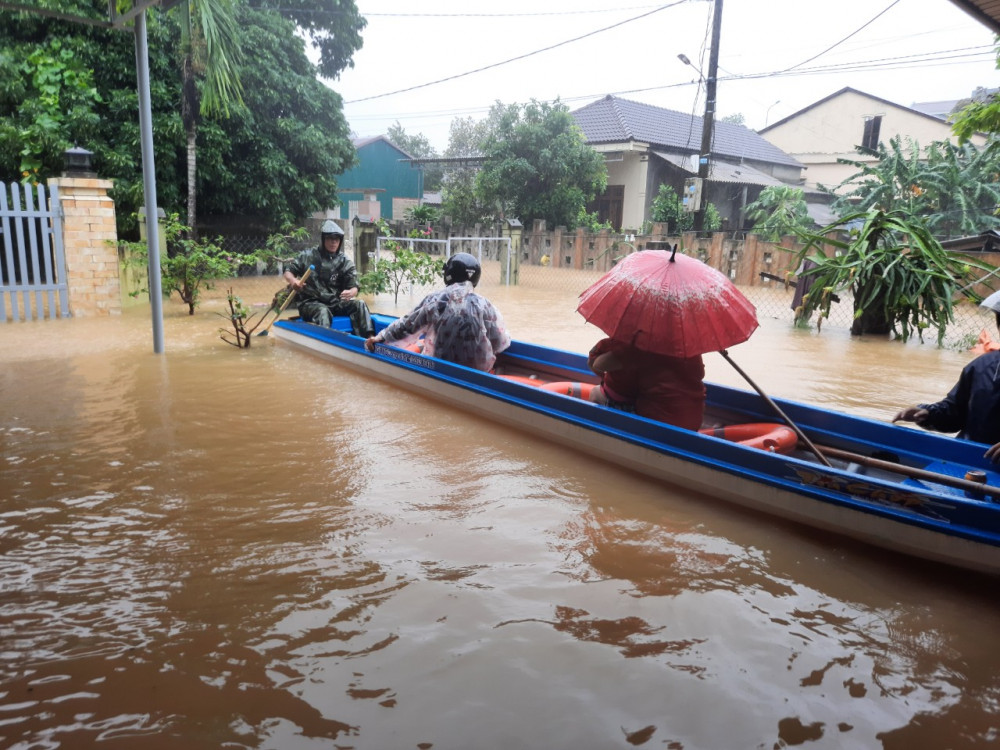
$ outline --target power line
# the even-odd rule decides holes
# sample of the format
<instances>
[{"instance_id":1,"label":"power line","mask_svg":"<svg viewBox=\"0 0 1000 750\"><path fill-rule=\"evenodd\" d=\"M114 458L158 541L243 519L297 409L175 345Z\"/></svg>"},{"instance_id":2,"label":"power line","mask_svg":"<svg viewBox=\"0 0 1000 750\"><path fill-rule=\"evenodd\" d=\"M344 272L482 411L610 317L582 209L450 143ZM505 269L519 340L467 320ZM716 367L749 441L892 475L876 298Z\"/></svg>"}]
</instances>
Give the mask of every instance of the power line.
<instances>
[{"instance_id":1,"label":"power line","mask_svg":"<svg viewBox=\"0 0 1000 750\"><path fill-rule=\"evenodd\" d=\"M398 13L364 13L364 17L396 17L429 18L504 18L550 16L568 16L605 13L616 13L634 10L638 10L658 6L645 5L643 6L617 7L596 9L561 11L546 11L515 13L422 13L418 12Z\"/></svg>"},{"instance_id":2,"label":"power line","mask_svg":"<svg viewBox=\"0 0 1000 750\"><path fill-rule=\"evenodd\" d=\"M847 72L863 72L871 70L902 69L926 67L930 65L959 64L971 58L992 59L995 54L994 47L981 46L894 57L819 66L798 70L787 69L743 75L731 74L717 77L720 83L731 83L746 80L756 80L764 78L777 78L832 74ZM701 83L692 81L623 90L552 98L549 103L557 101L564 103L593 100L608 94L619 96L659 91L696 85ZM423 118L470 115L488 112L491 105L478 107L394 114L396 118L418 119ZM361 115L350 118L357 121L385 119L386 115Z\"/></svg>"},{"instance_id":3,"label":"power line","mask_svg":"<svg viewBox=\"0 0 1000 750\"><path fill-rule=\"evenodd\" d=\"M363 17L396 18L482 18L486 19L555 16L575 16L593 14L619 13L658 7L657 5L641 5L639 6L613 7L593 9L577 9L566 11L544 11L513 13L477 13L473 12L453 13L437 13L415 12L389 13L367 12L360 13ZM346 15L348 11L340 10L312 9L293 8L261 2L254 7L281 13L291 13L302 16L331 16ZM688 3L697 0L683 0Z\"/></svg>"},{"instance_id":4,"label":"power line","mask_svg":"<svg viewBox=\"0 0 1000 750\"><path fill-rule=\"evenodd\" d=\"M900 2L900 0L895 0L888 6L863 25L823 51L801 62L786 69L783 72L792 70L812 61L818 58L842 44L866 28Z\"/></svg>"},{"instance_id":5,"label":"power line","mask_svg":"<svg viewBox=\"0 0 1000 750\"><path fill-rule=\"evenodd\" d=\"M661 11L684 3L689 0L677 0L677 2L658 7L653 10L611 25L601 28L580 36L563 41L547 47L473 70L425 83L394 91L353 100L344 103L351 104L383 98L412 91L468 76L524 59L579 41L652 15Z\"/></svg>"}]
</instances>

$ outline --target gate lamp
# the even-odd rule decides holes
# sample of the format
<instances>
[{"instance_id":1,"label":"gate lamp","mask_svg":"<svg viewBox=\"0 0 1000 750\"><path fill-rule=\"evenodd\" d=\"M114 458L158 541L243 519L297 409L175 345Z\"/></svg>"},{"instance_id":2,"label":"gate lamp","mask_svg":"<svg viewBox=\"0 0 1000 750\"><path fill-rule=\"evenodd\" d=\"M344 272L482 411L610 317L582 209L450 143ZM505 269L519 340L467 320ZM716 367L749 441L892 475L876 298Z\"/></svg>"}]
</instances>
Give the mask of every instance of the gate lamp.
<instances>
[{"instance_id":1,"label":"gate lamp","mask_svg":"<svg viewBox=\"0 0 1000 750\"><path fill-rule=\"evenodd\" d=\"M63 176L70 177L96 177L96 173L92 169L92 160L93 152L75 145L74 147L64 152L64 169Z\"/></svg>"}]
</instances>

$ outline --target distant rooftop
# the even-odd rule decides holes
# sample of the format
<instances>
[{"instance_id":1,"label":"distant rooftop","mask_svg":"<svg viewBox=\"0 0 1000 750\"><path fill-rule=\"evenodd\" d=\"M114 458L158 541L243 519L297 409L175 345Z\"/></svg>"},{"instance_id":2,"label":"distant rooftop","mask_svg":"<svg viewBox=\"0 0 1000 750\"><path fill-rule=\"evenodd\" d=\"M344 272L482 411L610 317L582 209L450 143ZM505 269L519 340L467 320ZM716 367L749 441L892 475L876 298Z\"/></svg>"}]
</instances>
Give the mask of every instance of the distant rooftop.
<instances>
[{"instance_id":1,"label":"distant rooftop","mask_svg":"<svg viewBox=\"0 0 1000 750\"><path fill-rule=\"evenodd\" d=\"M647 143L657 151L669 151L685 154L698 154L701 146L703 117L607 95L603 98L570 113L583 132L589 145L623 143L631 141ZM712 154L736 160L747 160L798 167L802 164L751 130L743 126L716 120L714 126Z\"/></svg>"}]
</instances>

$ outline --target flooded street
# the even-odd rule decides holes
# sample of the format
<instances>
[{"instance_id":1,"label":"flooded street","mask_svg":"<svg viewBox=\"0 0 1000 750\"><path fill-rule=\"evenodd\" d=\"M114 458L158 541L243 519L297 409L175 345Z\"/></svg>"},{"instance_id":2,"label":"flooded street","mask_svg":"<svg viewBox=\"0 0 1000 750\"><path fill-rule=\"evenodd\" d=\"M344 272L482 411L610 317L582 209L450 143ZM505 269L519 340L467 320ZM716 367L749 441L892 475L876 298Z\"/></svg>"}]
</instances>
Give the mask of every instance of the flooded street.
<instances>
[{"instance_id":1,"label":"flooded street","mask_svg":"<svg viewBox=\"0 0 1000 750\"><path fill-rule=\"evenodd\" d=\"M220 342L212 304L191 318L174 298L165 307L166 354L154 355L148 310L135 308L112 320L76 319L0 325L0 654L0 748L219 748L415 750L664 748L670 750L809 748L986 748L1000 744L1000 611L993 581L916 562L659 485L573 452L313 358L267 336L243 352ZM942 398L973 354L922 345L851 339L845 330L804 330L762 315L760 331L729 353L766 392L885 421L904 405ZM488 291L515 337L584 352L603 335L575 314L575 294L499 288ZM708 380L749 388L724 359L706 354ZM403 313L417 300L379 298L376 312Z\"/></svg>"}]
</instances>

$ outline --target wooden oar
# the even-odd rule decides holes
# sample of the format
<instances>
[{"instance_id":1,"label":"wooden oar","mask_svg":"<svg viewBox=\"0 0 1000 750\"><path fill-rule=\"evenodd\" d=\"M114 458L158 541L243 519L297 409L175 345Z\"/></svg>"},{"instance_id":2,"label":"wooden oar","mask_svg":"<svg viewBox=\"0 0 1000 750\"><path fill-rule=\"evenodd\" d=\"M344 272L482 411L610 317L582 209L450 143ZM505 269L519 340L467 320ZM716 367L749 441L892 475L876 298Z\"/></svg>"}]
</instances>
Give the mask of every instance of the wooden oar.
<instances>
[{"instance_id":1,"label":"wooden oar","mask_svg":"<svg viewBox=\"0 0 1000 750\"><path fill-rule=\"evenodd\" d=\"M270 329L295 296L298 290L299 289L292 289L278 310L276 315L261 334L260 332L257 336L267 336ZM301 277L300 281L305 282L313 271L314 266L310 265L310 266Z\"/></svg>"},{"instance_id":2,"label":"wooden oar","mask_svg":"<svg viewBox=\"0 0 1000 750\"><path fill-rule=\"evenodd\" d=\"M818 446L823 453L832 457L915 478L921 479L970 491L979 495L990 495L994 497L1000 497L1000 487L983 484L964 479L884 460L871 457L844 450L826 446Z\"/></svg>"},{"instance_id":3,"label":"wooden oar","mask_svg":"<svg viewBox=\"0 0 1000 750\"><path fill-rule=\"evenodd\" d=\"M719 352L736 370L758 393L768 404L793 430L801 441L815 454L819 461L828 467L832 468L832 464L828 460L797 425L787 415L729 356L727 350L723 350Z\"/></svg>"}]
</instances>

